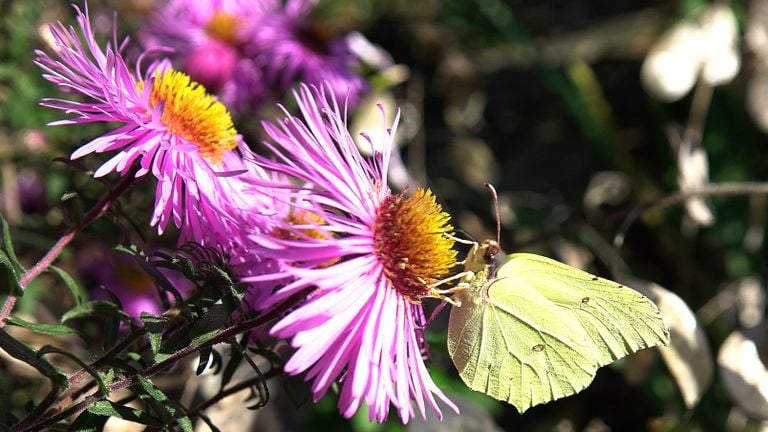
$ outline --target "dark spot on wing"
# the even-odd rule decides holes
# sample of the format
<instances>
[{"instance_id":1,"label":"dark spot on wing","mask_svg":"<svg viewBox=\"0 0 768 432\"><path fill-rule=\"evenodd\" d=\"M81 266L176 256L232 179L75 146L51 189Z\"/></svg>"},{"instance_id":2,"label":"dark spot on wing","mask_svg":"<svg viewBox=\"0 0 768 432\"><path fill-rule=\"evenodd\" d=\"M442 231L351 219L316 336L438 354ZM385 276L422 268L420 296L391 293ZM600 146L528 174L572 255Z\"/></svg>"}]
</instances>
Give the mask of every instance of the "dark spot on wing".
<instances>
[{"instance_id":1,"label":"dark spot on wing","mask_svg":"<svg viewBox=\"0 0 768 432\"><path fill-rule=\"evenodd\" d=\"M594 276L592 277L592 281L598 281L598 277Z\"/></svg>"},{"instance_id":2,"label":"dark spot on wing","mask_svg":"<svg viewBox=\"0 0 768 432\"><path fill-rule=\"evenodd\" d=\"M589 297L585 297L581 299L581 303L586 304L589 302L590 298Z\"/></svg>"},{"instance_id":3,"label":"dark spot on wing","mask_svg":"<svg viewBox=\"0 0 768 432\"><path fill-rule=\"evenodd\" d=\"M540 344L538 344L534 346L533 345L532 350L535 352L542 352L544 349L545 348L544 345Z\"/></svg>"}]
</instances>

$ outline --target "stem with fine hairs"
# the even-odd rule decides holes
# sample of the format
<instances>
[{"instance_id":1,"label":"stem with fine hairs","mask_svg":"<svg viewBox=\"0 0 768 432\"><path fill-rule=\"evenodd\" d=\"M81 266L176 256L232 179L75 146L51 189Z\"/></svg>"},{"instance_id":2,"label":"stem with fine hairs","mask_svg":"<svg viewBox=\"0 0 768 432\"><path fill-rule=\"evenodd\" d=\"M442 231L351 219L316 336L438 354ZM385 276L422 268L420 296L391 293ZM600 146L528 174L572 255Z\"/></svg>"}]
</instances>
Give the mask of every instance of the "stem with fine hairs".
<instances>
[{"instance_id":1,"label":"stem with fine hairs","mask_svg":"<svg viewBox=\"0 0 768 432\"><path fill-rule=\"evenodd\" d=\"M133 375L117 380L107 385L108 392L112 392L128 388L138 383L139 377L150 378L167 369L181 360L205 348L231 340L236 335L265 325L294 307L308 294L304 291L293 295L263 314L223 329L210 339L199 344L186 346L163 360ZM28 415L10 428L10 432L23 432L40 430L57 423L85 409L92 404L106 397L98 390L80 399L79 394L66 396L58 399L52 407L43 413L34 416ZM268 374L268 378L275 374L281 373L283 369L275 368ZM80 377L86 376L83 370L72 375ZM48 396L45 401L56 399ZM222 398L230 393L224 392Z\"/></svg>"},{"instance_id":2,"label":"stem with fine hairs","mask_svg":"<svg viewBox=\"0 0 768 432\"><path fill-rule=\"evenodd\" d=\"M19 280L19 285L22 290L35 278L45 271L61 253L64 249L74 238L78 233L92 222L106 213L113 203L117 201L122 194L130 188L135 180L134 173L136 172L132 169L120 182L116 187L108 192L89 212L85 214L80 222L75 224L69 228L44 256L32 267L23 274ZM17 300L17 296L9 294L0 310L0 327L4 327L6 318L9 316Z\"/></svg>"}]
</instances>

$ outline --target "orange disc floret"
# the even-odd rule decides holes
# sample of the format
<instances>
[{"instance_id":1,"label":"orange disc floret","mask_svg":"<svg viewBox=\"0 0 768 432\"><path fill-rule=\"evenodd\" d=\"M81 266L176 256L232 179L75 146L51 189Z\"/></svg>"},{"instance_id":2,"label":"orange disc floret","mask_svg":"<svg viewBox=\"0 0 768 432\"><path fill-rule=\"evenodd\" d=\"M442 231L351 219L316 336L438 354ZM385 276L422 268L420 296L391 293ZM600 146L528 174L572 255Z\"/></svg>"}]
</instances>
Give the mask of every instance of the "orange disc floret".
<instances>
[{"instance_id":1,"label":"orange disc floret","mask_svg":"<svg viewBox=\"0 0 768 432\"><path fill-rule=\"evenodd\" d=\"M407 197L403 194L387 196L379 206L374 228L374 240L376 254L383 264L386 275L396 290L404 297L413 302L418 302L431 292L429 285L445 277L455 265L457 252L453 249L454 242L447 234L452 234L453 228L449 223L450 217L436 201L434 196L430 190L419 188L412 196Z\"/></svg>"},{"instance_id":2,"label":"orange disc floret","mask_svg":"<svg viewBox=\"0 0 768 432\"><path fill-rule=\"evenodd\" d=\"M205 87L193 81L184 73L173 70L156 73L151 93L150 106L154 109L158 104L163 103L162 121L169 131L198 146L200 153L212 163L217 164L221 162L223 152L234 149L237 145L237 132L234 127L231 117L225 106L206 91Z\"/></svg>"}]
</instances>

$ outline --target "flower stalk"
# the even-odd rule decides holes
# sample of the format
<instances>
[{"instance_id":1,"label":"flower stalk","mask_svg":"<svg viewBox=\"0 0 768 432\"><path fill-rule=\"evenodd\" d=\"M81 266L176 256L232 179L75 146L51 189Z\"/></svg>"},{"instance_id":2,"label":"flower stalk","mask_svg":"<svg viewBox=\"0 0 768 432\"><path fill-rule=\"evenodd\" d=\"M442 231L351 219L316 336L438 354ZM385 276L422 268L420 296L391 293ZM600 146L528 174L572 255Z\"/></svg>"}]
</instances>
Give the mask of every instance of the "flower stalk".
<instances>
[{"instance_id":1,"label":"flower stalk","mask_svg":"<svg viewBox=\"0 0 768 432\"><path fill-rule=\"evenodd\" d=\"M19 285L23 291L30 282L46 270L50 266L81 230L106 213L113 204L134 184L135 178L131 173L122 179L115 188L109 191L89 212L85 214L81 221L72 225L41 259L32 267L23 274L19 280ZM5 327L5 321L12 311L18 297L14 295L9 295L4 302L0 314L0 327Z\"/></svg>"}]
</instances>

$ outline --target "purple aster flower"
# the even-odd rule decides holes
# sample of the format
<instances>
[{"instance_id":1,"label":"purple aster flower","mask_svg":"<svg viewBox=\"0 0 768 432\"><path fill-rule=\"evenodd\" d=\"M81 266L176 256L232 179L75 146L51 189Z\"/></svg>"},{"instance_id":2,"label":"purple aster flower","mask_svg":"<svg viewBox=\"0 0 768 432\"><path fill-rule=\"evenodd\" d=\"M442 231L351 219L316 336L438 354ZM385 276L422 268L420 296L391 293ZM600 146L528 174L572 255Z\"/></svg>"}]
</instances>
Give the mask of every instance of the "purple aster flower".
<instances>
[{"instance_id":1,"label":"purple aster flower","mask_svg":"<svg viewBox=\"0 0 768 432\"><path fill-rule=\"evenodd\" d=\"M215 0L207 1L185 0L171 0L156 12L149 26L142 33L142 39L148 47L164 46L172 48L183 69L190 77L218 95L225 104L233 108L255 107L263 100L265 93L261 70L255 59L245 54L246 46L251 40L251 34L260 24L266 10L276 8L278 3L274 0Z\"/></svg>"},{"instance_id":2,"label":"purple aster flower","mask_svg":"<svg viewBox=\"0 0 768 432\"><path fill-rule=\"evenodd\" d=\"M154 282L130 255L113 250L103 245L98 245L82 251L78 256L78 272L93 299L110 301L112 299L102 287L107 289L119 299L124 311L132 317L138 320L142 312L158 315L164 311L159 292ZM158 271L164 275L183 296L193 291L193 284L178 273L167 269L159 268Z\"/></svg>"},{"instance_id":3,"label":"purple aster flower","mask_svg":"<svg viewBox=\"0 0 768 432\"><path fill-rule=\"evenodd\" d=\"M358 60L351 51L345 38L331 38L315 23L311 22L311 14L316 2L312 0L287 0L285 5L272 11L253 34L254 40L248 47L260 58L264 68L264 77L271 87L281 94L297 82L318 86L329 85L338 100L344 100L348 95L348 103L355 107L368 90L368 85L354 70L360 65Z\"/></svg>"},{"instance_id":4,"label":"purple aster flower","mask_svg":"<svg viewBox=\"0 0 768 432\"><path fill-rule=\"evenodd\" d=\"M295 278L268 299L267 307L305 290L309 292L305 300L276 324L272 330L273 335L290 339L296 350L284 367L289 374L306 373L306 380L312 380L313 399L318 400L335 381L341 384L339 407L344 416L351 417L364 401L369 406L371 420L385 421L392 404L404 423L415 415L413 401L424 418L427 404L441 417L437 398L456 409L432 380L426 368L422 354L426 348L423 336L424 314L420 302L423 298L436 296L432 284L448 275L456 262L448 216L436 202L430 190L418 189L413 195L393 194L386 183L391 142L398 120L373 148L382 150L369 159L362 157L347 129L344 114L331 94L302 86L295 96L304 120L289 115L278 124L264 122L264 128L274 143L265 143L276 155L275 161L257 156L258 163L268 169L305 181L308 185L291 189L292 218L272 220L279 225L268 234L254 239L266 255L282 260L284 271Z\"/></svg>"},{"instance_id":5,"label":"purple aster flower","mask_svg":"<svg viewBox=\"0 0 768 432\"><path fill-rule=\"evenodd\" d=\"M226 201L220 200L227 195L218 178L237 169L241 159L235 150L242 142L225 107L206 92L204 88L184 74L167 67L167 61L153 62L145 76L131 70L120 54L127 41L115 47L108 43L103 49L96 43L87 10L83 13L76 8L79 31L59 23L50 27L56 45L51 55L38 50L36 62L45 72L44 77L68 93L84 96L87 100L50 98L43 101L43 105L62 110L75 116L52 124L80 124L94 122L117 122L120 126L80 147L70 156L74 159L93 153L119 151L96 170L94 176L99 177L114 171L126 176L137 164L135 177L151 173L158 180L155 198L155 208L151 223L162 233L171 219L178 226L187 225L200 211L209 217L207 224L215 224L227 216Z\"/></svg>"}]
</instances>

